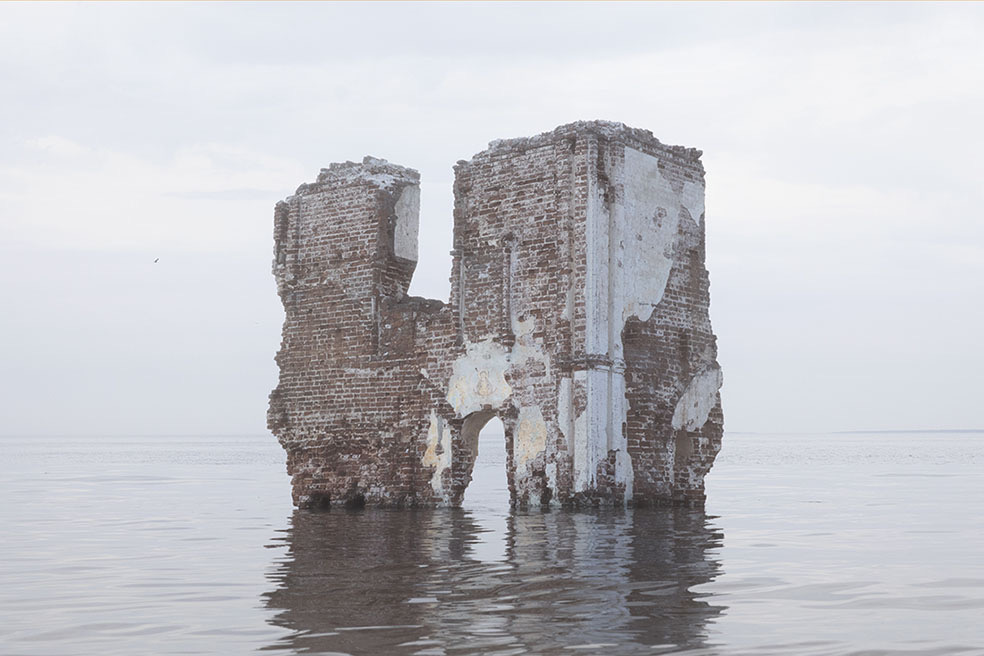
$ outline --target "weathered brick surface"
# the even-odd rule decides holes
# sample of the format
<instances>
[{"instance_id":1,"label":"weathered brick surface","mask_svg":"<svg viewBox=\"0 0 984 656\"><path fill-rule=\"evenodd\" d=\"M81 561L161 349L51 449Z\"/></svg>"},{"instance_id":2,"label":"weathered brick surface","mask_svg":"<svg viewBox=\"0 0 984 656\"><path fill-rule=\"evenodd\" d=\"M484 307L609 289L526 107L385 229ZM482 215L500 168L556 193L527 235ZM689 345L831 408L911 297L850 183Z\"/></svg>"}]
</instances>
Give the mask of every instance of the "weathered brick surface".
<instances>
[{"instance_id":1,"label":"weathered brick surface","mask_svg":"<svg viewBox=\"0 0 984 656\"><path fill-rule=\"evenodd\" d=\"M330 504L431 505L460 503L476 456L478 432L491 417L500 416L506 431L508 481L516 505L688 502L703 500L703 479L719 449L723 429L715 342L708 315L708 275L704 266L703 171L697 150L662 145L651 133L608 122L580 122L529 139L502 140L455 168L454 245L449 303L406 296L417 257L418 173L378 160L333 165L276 207L274 271L286 313L279 363L280 383L271 395L269 426L287 451L295 504L303 506Z\"/></svg>"}]
</instances>

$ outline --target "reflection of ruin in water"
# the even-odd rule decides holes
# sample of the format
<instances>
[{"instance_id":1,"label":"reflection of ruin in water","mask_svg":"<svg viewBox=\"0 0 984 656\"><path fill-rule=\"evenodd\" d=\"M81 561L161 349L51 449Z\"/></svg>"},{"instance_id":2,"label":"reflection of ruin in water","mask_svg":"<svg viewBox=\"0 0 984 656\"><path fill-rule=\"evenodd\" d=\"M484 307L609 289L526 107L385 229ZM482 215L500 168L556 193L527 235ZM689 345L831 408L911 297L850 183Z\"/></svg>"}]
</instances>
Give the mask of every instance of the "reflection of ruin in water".
<instances>
[{"instance_id":1,"label":"reflection of ruin in water","mask_svg":"<svg viewBox=\"0 0 984 656\"><path fill-rule=\"evenodd\" d=\"M725 608L703 602L694 587L712 581L721 571L712 551L721 545L722 534L710 526L704 511L681 508L660 508L594 513L516 513L507 517L507 558L496 563L475 560L473 546L482 540L482 528L471 513L459 510L403 512L382 511L314 513L297 510L285 539L286 554L270 578L277 588L266 595L267 607L278 612L272 622L292 633L267 649L361 653L456 653L495 650L510 653L536 653L589 644L611 644L616 653L652 652L655 644L689 649L705 645L707 624Z\"/></svg>"}]
</instances>

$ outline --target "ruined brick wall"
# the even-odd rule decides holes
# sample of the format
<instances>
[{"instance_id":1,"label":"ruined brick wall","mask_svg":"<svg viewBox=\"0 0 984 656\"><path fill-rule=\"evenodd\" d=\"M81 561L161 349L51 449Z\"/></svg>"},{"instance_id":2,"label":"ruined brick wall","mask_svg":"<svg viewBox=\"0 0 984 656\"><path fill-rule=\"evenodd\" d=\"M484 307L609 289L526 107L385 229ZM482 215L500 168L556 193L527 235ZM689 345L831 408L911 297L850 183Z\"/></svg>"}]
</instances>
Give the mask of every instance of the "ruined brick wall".
<instances>
[{"instance_id":1,"label":"ruined brick wall","mask_svg":"<svg viewBox=\"0 0 984 656\"><path fill-rule=\"evenodd\" d=\"M723 424L718 391L722 381L708 315L708 276L704 266L703 173L698 151L661 145L650 133L607 122L574 123L532 138L501 141L455 168L454 246L449 304L406 296L417 255L418 176L414 171L369 158L362 163L334 165L276 208L274 270L286 312L278 388L271 394L270 427L287 450L295 503L302 505L353 503L427 505L460 503L476 457L478 432L491 417L500 416L506 431L508 480L514 503L572 505L702 500L704 477L720 447Z\"/></svg>"}]
</instances>

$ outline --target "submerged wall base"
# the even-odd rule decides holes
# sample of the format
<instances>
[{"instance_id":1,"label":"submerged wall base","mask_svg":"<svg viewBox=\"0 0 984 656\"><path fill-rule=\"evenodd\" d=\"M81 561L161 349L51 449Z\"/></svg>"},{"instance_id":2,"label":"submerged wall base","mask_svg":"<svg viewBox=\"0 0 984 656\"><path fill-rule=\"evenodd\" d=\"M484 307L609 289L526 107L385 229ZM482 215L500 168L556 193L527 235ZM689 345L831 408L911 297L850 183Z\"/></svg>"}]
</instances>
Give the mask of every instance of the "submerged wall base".
<instances>
[{"instance_id":1,"label":"submerged wall base","mask_svg":"<svg viewBox=\"0 0 984 656\"><path fill-rule=\"evenodd\" d=\"M274 272L285 311L279 385L270 396L269 426L287 451L295 505L459 505L471 476L481 428L496 415L505 425L509 487L514 506L702 503L705 477L720 447L724 427L719 390L723 382L709 317L709 283L704 261L704 183L699 150L662 145L650 132L599 121L574 123L532 138L493 142L487 150L455 166L454 244L449 303L406 296L418 254L419 176L415 171L368 157L361 163L334 164L276 207Z\"/></svg>"}]
</instances>

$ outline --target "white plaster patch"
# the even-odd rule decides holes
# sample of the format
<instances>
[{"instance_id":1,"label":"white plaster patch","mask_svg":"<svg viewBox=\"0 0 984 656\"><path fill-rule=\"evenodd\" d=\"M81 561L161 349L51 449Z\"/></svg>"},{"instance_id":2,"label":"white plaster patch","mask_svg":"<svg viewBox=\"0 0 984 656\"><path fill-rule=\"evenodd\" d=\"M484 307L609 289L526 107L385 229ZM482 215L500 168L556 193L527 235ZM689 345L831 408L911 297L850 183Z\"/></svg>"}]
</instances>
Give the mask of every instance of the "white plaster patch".
<instances>
[{"instance_id":1,"label":"white plaster patch","mask_svg":"<svg viewBox=\"0 0 984 656\"><path fill-rule=\"evenodd\" d=\"M612 312L609 297L613 280L611 274L611 237L610 232L613 222L610 214L611 206L605 202L605 190L597 183L590 177L586 209L585 228L586 269L584 278L585 348L589 353L600 353L605 352L609 343L609 322Z\"/></svg>"},{"instance_id":2,"label":"white plaster patch","mask_svg":"<svg viewBox=\"0 0 984 656\"><path fill-rule=\"evenodd\" d=\"M606 202L601 181L592 188L588 196L586 235L588 258L585 287L586 348L590 353L606 354L616 365L625 356L621 336L626 321L632 316L647 322L663 298L672 268L684 204L684 194L678 192L660 170L658 158L635 149L625 148L622 168L623 192L621 203ZM615 456L614 482L624 485L627 501L633 494L634 471L624 430L628 407L624 374L620 368L596 367L586 373L586 410L576 420L574 435L567 438L572 442L575 492L586 491L596 485L597 468L614 452ZM703 210L703 186L692 185L686 191L687 208L698 220Z\"/></svg>"},{"instance_id":3,"label":"white plaster patch","mask_svg":"<svg viewBox=\"0 0 984 656\"><path fill-rule=\"evenodd\" d=\"M451 432L442 419L432 410L431 412L426 451L422 459L423 466L436 468L431 479L431 485L434 492L447 497L443 488L443 474L451 465Z\"/></svg>"},{"instance_id":4,"label":"white plaster patch","mask_svg":"<svg viewBox=\"0 0 984 656\"><path fill-rule=\"evenodd\" d=\"M571 438L570 431L572 395L572 379L565 377L560 379L558 394L557 408L558 426L560 433L569 442Z\"/></svg>"},{"instance_id":5,"label":"white plaster patch","mask_svg":"<svg viewBox=\"0 0 984 656\"><path fill-rule=\"evenodd\" d=\"M624 398L624 391L620 395L610 395L610 375L606 369L588 369L586 381L586 412L582 416L585 423L586 440L583 454L582 465L592 486L596 483L597 467L608 458L608 452L613 447L612 440L613 436L609 432L613 411L613 403Z\"/></svg>"},{"instance_id":6,"label":"white plaster patch","mask_svg":"<svg viewBox=\"0 0 984 656\"><path fill-rule=\"evenodd\" d=\"M574 434L573 438L574 446L574 469L573 473L574 479L574 492L586 491L594 482L595 469L589 466L588 437L586 413L582 412L576 419L574 423Z\"/></svg>"},{"instance_id":7,"label":"white plaster patch","mask_svg":"<svg viewBox=\"0 0 984 656\"><path fill-rule=\"evenodd\" d=\"M551 462L546 467L547 484L549 488L554 494L551 495L551 499L549 503L550 506L558 505L556 492L557 490L557 479L558 467L556 462Z\"/></svg>"},{"instance_id":8,"label":"white plaster patch","mask_svg":"<svg viewBox=\"0 0 984 656\"><path fill-rule=\"evenodd\" d=\"M573 389L574 381L570 378L565 377L560 379L558 392L557 409L558 427L573 455L574 491L584 491L593 481L593 477L588 461L589 457L588 448L586 413L582 413L575 419L573 415ZM575 371L575 379L579 381L579 385L584 385L585 371Z\"/></svg>"},{"instance_id":9,"label":"white plaster patch","mask_svg":"<svg viewBox=\"0 0 984 656\"><path fill-rule=\"evenodd\" d=\"M704 188L702 184L691 182L686 182L683 187L683 192L681 198L682 205L688 212L695 223L699 226L705 209L704 204Z\"/></svg>"},{"instance_id":10,"label":"white plaster patch","mask_svg":"<svg viewBox=\"0 0 984 656\"><path fill-rule=\"evenodd\" d=\"M623 322L633 315L643 321L649 320L655 306L662 300L673 262L673 248L677 235L681 205L680 197L658 168L658 158L627 147L624 152L624 224L621 241L624 249L622 261L625 284L622 311Z\"/></svg>"},{"instance_id":11,"label":"white plaster patch","mask_svg":"<svg viewBox=\"0 0 984 656\"><path fill-rule=\"evenodd\" d=\"M396 256L417 262L418 254L419 213L420 193L418 185L409 185L404 187L395 205L396 221L394 233L394 252Z\"/></svg>"},{"instance_id":12,"label":"white plaster patch","mask_svg":"<svg viewBox=\"0 0 984 656\"><path fill-rule=\"evenodd\" d=\"M513 317L512 324L515 341L510 354L510 363L515 366L522 366L526 361L531 360L541 362L544 366L547 377L551 376L550 359L542 347L542 342L533 338L534 324L534 319L531 317L521 321Z\"/></svg>"},{"instance_id":13,"label":"white plaster patch","mask_svg":"<svg viewBox=\"0 0 984 656\"><path fill-rule=\"evenodd\" d=\"M709 413L716 404L717 394L723 383L723 375L720 367L714 366L700 372L693 378L676 405L672 421L672 427L676 430L684 429L690 431L698 430L706 423Z\"/></svg>"},{"instance_id":14,"label":"white plaster patch","mask_svg":"<svg viewBox=\"0 0 984 656\"><path fill-rule=\"evenodd\" d=\"M624 483L625 487L625 501L631 500L633 495L634 472L630 455L628 454L627 447L623 447L616 451L615 469L615 483Z\"/></svg>"},{"instance_id":15,"label":"white plaster patch","mask_svg":"<svg viewBox=\"0 0 984 656\"><path fill-rule=\"evenodd\" d=\"M523 406L520 410L517 420L517 427L514 439L514 456L517 472L524 472L527 464L545 451L547 430L540 408L535 406Z\"/></svg>"},{"instance_id":16,"label":"white plaster patch","mask_svg":"<svg viewBox=\"0 0 984 656\"><path fill-rule=\"evenodd\" d=\"M534 320L531 316L524 320L520 320L514 316L511 321L513 331L517 338L517 339L531 336L534 329Z\"/></svg>"},{"instance_id":17,"label":"white plaster patch","mask_svg":"<svg viewBox=\"0 0 984 656\"><path fill-rule=\"evenodd\" d=\"M454 362L452 374L448 384L447 400L460 418L488 406L494 408L499 407L510 395L512 390L505 379L505 374L510 362L509 356L501 345L489 339L481 342L467 344L465 353Z\"/></svg>"},{"instance_id":18,"label":"white plaster patch","mask_svg":"<svg viewBox=\"0 0 984 656\"><path fill-rule=\"evenodd\" d=\"M616 484L624 484L626 500L631 500L633 491L634 473L631 457L628 451L628 441L624 429L628 413L628 402L626 398L626 383L624 375L620 373L612 372L610 378L610 395L609 404L610 424L607 430L611 431L610 448L615 450L614 480Z\"/></svg>"}]
</instances>

